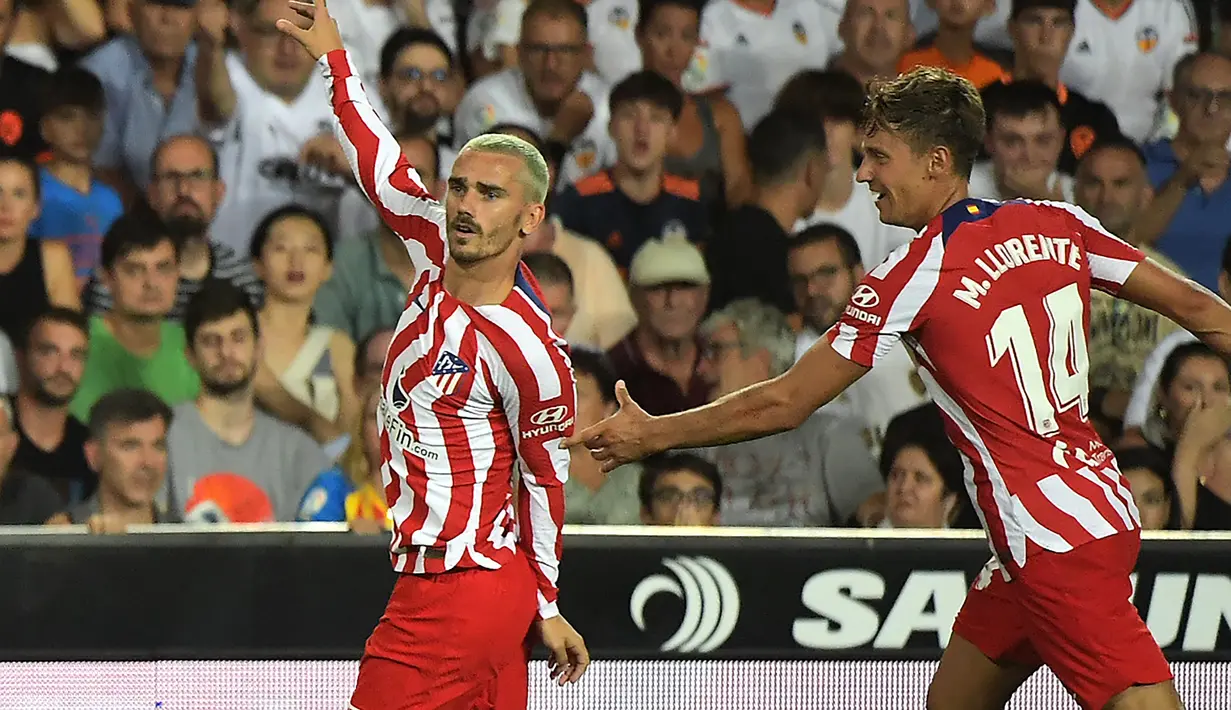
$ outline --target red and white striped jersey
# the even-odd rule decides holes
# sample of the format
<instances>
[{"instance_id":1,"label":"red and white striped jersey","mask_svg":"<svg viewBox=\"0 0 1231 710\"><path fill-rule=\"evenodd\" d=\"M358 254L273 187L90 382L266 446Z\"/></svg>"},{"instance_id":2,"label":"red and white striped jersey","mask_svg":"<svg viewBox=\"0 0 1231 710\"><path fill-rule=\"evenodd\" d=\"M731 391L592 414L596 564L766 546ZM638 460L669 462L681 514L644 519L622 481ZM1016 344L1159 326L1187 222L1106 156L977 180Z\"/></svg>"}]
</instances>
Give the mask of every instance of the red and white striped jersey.
<instances>
[{"instance_id":1,"label":"red and white striped jersey","mask_svg":"<svg viewBox=\"0 0 1231 710\"><path fill-rule=\"evenodd\" d=\"M498 568L511 560L519 547L533 561L538 580L540 617L556 616L557 581L569 456L557 443L572 431L575 413L575 386L565 342L550 329L550 317L530 273L520 265L513 290L500 305L472 306L449 295L441 280L448 255L444 206L431 197L390 132L379 121L344 50L337 50L321 58L336 118L336 131L359 183L388 226L403 239L412 260L416 277L384 364L379 421L385 491L394 526L390 552L396 572L437 573L456 568ZM515 470L521 476L515 514L512 493Z\"/></svg>"},{"instance_id":2,"label":"red and white striped jersey","mask_svg":"<svg viewBox=\"0 0 1231 710\"><path fill-rule=\"evenodd\" d=\"M1068 203L1017 201L1001 203L968 198L949 208L865 277L854 292L839 322L826 334L835 350L853 361L871 368L900 340L907 346L932 397L943 412L947 433L964 458L966 486L1006 577L1040 550L1062 553L1088 542L1141 526L1128 484L1110 452L1088 422L1088 339L1091 286L1115 294L1143 258L1143 253L1106 232L1093 217Z\"/></svg>"}]
</instances>

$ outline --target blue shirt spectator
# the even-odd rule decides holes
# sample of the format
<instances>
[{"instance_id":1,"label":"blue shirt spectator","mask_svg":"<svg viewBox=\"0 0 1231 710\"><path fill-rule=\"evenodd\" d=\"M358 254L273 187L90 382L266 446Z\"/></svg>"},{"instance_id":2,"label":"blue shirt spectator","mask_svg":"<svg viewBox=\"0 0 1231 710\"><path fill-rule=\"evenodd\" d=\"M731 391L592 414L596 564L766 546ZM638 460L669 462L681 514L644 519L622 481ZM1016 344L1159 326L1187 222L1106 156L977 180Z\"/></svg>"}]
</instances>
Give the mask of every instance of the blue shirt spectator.
<instances>
[{"instance_id":1,"label":"blue shirt spectator","mask_svg":"<svg viewBox=\"0 0 1231 710\"><path fill-rule=\"evenodd\" d=\"M1223 251L1231 234L1231 179L1226 179L1212 192L1207 193L1199 186L1190 187L1165 231L1153 245L1159 251L1169 257L1195 281L1216 292ZM1181 167L1170 140L1163 140L1144 146L1148 176L1153 187L1158 191Z\"/></svg>"},{"instance_id":2,"label":"blue shirt spectator","mask_svg":"<svg viewBox=\"0 0 1231 710\"><path fill-rule=\"evenodd\" d=\"M179 49L178 82L172 95L168 98L157 87L150 56L162 67L174 63L177 47L160 45L177 44L166 39L169 32L158 33L153 27L148 34L155 35L147 39L141 27L136 27L136 36L120 35L95 50L82 60L83 66L97 76L104 86L106 99L105 124L102 140L95 154L95 164L97 168L121 171L137 186L143 189L149 185L151 157L162 138L197 132L199 124L194 69L197 51L194 44ZM182 9L188 22L195 28L190 6ZM140 15L138 6L152 0L138 0L134 5L134 15Z\"/></svg>"},{"instance_id":3,"label":"blue shirt spectator","mask_svg":"<svg viewBox=\"0 0 1231 710\"><path fill-rule=\"evenodd\" d=\"M39 171L42 206L39 216L31 226L29 236L36 239L56 239L64 242L72 253L74 267L79 284L83 284L88 280L93 269L98 263L102 239L106 232L123 211L121 199L116 191L95 179L91 181L89 193L83 193L61 181L43 167Z\"/></svg>"}]
</instances>

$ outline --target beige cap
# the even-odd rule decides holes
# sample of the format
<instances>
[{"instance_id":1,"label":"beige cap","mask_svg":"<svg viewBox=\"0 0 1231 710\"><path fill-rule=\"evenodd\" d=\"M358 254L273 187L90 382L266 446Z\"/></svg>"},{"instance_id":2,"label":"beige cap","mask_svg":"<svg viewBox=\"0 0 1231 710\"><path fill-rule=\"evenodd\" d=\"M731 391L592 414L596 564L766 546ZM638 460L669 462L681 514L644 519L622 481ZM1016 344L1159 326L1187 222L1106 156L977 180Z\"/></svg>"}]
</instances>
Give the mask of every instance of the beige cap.
<instances>
[{"instance_id":1,"label":"beige cap","mask_svg":"<svg viewBox=\"0 0 1231 710\"><path fill-rule=\"evenodd\" d=\"M710 285L710 278L702 252L682 235L673 234L662 238L651 239L641 246L632 258L629 273L629 285L640 287L652 287L670 283L682 283Z\"/></svg>"}]
</instances>

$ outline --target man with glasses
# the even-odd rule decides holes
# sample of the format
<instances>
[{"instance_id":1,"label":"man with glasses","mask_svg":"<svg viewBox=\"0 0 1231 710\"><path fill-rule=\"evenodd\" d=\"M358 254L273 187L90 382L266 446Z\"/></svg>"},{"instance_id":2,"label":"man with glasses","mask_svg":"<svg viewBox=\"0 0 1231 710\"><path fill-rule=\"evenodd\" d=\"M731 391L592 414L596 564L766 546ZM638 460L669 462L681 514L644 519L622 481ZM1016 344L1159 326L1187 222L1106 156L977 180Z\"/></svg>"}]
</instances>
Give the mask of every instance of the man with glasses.
<instances>
[{"instance_id":1,"label":"man with glasses","mask_svg":"<svg viewBox=\"0 0 1231 710\"><path fill-rule=\"evenodd\" d=\"M197 90L201 122L219 152L220 176L228 185L213 223L212 237L240 253L247 253L254 228L269 212L290 202L301 203L332 217L346 181L300 161L304 145L317 135L333 132L325 84L315 72L313 59L301 46L278 31L274 23L292 13L282 0L237 0L230 10L219 0L200 0L198 42ZM226 28L233 27L240 51L226 51Z\"/></svg>"},{"instance_id":2,"label":"man with glasses","mask_svg":"<svg viewBox=\"0 0 1231 710\"><path fill-rule=\"evenodd\" d=\"M151 159L150 182L145 194L150 206L179 242L179 277L174 305L167 319L180 322L187 303L207 279L214 278L229 281L244 291L258 307L263 301L263 285L254 273L248 260L227 246L210 238L210 225L226 192L225 185L218 176L218 158L211 145L203 138L191 135L177 135L163 140L156 148ZM85 285L83 302L88 313L101 313L111 309L113 301L105 280L96 271Z\"/></svg>"},{"instance_id":3,"label":"man with glasses","mask_svg":"<svg viewBox=\"0 0 1231 710\"><path fill-rule=\"evenodd\" d=\"M647 460L639 483L639 496L641 504L641 522L648 525L689 526L717 526L720 521L720 507L723 494L723 481L718 469L712 464L696 455L685 453L669 453Z\"/></svg>"},{"instance_id":4,"label":"man with glasses","mask_svg":"<svg viewBox=\"0 0 1231 710\"><path fill-rule=\"evenodd\" d=\"M1170 101L1179 121L1177 136L1144 146L1149 178L1155 190L1155 198L1136 226L1135 235L1140 244L1151 246L1170 258L1194 280L1211 290L1217 290L1221 257L1231 226L1231 182L1227 181L1230 158L1226 147L1231 136L1231 59L1210 53L1188 55L1176 65Z\"/></svg>"},{"instance_id":5,"label":"man with glasses","mask_svg":"<svg viewBox=\"0 0 1231 710\"><path fill-rule=\"evenodd\" d=\"M587 38L587 16L584 8L573 0L533 0L523 15L518 54L518 68L510 68L487 77L473 85L462 100L457 111L457 140L462 144L499 123L516 123L546 137L548 159L560 164L561 186L570 184L610 163L614 148L607 130L609 117L608 88L596 75L582 71L592 50Z\"/></svg>"},{"instance_id":6,"label":"man with glasses","mask_svg":"<svg viewBox=\"0 0 1231 710\"><path fill-rule=\"evenodd\" d=\"M845 305L853 296L865 270L856 238L840 226L823 222L800 232L789 243L786 268L797 311L802 317L802 327L796 339L794 356L797 361L841 316ZM894 417L927 401L923 384L915 372L911 359L901 345L895 345L875 369L819 410L837 416L857 418L865 424L864 442L874 456L878 456L885 430Z\"/></svg>"},{"instance_id":7,"label":"man with glasses","mask_svg":"<svg viewBox=\"0 0 1231 710\"><path fill-rule=\"evenodd\" d=\"M816 411L798 427L759 439L700 449L694 452L723 471L726 490L725 524L764 527L807 527L842 526L852 519L864 525L879 506L879 496L886 488L860 432L863 425L856 420ZM710 315L702 325L703 354L700 375L712 385L709 401L784 374L794 362L795 336L785 314L756 299L742 299Z\"/></svg>"}]
</instances>

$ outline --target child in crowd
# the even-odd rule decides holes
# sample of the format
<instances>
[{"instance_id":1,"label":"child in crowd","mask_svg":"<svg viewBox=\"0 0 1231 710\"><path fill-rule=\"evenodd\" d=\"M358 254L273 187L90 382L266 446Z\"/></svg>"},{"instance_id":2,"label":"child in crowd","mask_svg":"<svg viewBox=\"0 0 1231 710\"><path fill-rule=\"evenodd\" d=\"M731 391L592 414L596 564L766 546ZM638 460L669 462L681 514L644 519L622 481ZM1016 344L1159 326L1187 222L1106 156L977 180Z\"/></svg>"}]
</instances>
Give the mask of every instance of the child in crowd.
<instances>
[{"instance_id":1,"label":"child in crowd","mask_svg":"<svg viewBox=\"0 0 1231 710\"><path fill-rule=\"evenodd\" d=\"M57 240L69 247L78 285L82 286L98 264L103 236L124 210L118 193L95 178L92 157L102 137L104 108L103 86L94 75L82 68L68 65L52 76L44 94L44 112L39 127L50 151L39 171L42 200L41 212L28 233L32 239Z\"/></svg>"}]
</instances>

